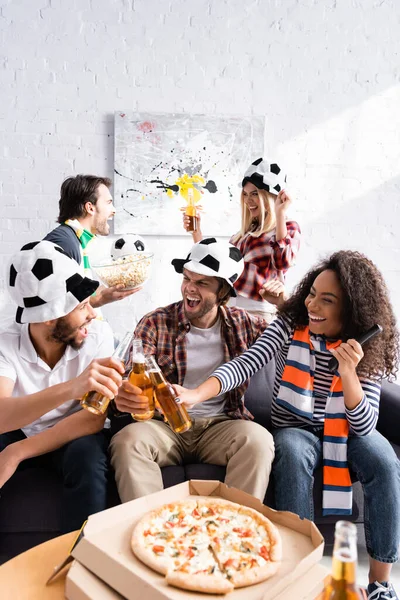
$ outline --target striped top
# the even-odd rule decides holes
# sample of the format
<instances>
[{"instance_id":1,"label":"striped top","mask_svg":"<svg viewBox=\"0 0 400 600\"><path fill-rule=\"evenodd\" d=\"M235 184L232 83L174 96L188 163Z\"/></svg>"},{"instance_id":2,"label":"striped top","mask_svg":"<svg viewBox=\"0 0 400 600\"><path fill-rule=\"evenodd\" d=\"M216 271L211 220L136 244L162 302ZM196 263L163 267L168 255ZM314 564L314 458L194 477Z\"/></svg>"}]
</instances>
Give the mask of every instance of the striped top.
<instances>
[{"instance_id":1,"label":"striped top","mask_svg":"<svg viewBox=\"0 0 400 600\"><path fill-rule=\"evenodd\" d=\"M239 386L261 368L274 357L276 361L276 373L274 385L271 414L272 424L276 427L304 427L311 424L315 425L324 423L326 401L332 381L333 375L328 368L328 363L332 353L315 351L316 367L314 378L314 407L312 420L292 413L275 402L278 393L288 351L293 335L294 329L283 317L277 317L252 346L245 352L216 370L212 375L219 379L221 386L220 395ZM350 426L350 433L360 436L369 434L375 429L379 412L380 382L359 378L364 394L363 398L357 407L353 410L345 409L347 419Z\"/></svg>"}]
</instances>

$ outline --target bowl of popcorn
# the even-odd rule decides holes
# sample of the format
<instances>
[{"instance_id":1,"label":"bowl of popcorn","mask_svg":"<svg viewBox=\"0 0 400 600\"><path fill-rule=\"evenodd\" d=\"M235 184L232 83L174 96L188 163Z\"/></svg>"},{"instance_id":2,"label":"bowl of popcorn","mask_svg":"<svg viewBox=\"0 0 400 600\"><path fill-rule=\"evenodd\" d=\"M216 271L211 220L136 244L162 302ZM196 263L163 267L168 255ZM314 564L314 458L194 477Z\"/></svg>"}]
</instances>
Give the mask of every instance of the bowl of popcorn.
<instances>
[{"instance_id":1,"label":"bowl of popcorn","mask_svg":"<svg viewBox=\"0 0 400 600\"><path fill-rule=\"evenodd\" d=\"M123 256L113 259L108 259L91 266L93 270L101 281L109 287L113 287L117 285L122 284L125 290L133 290L139 288L149 279L153 256L151 252L144 251Z\"/></svg>"}]
</instances>

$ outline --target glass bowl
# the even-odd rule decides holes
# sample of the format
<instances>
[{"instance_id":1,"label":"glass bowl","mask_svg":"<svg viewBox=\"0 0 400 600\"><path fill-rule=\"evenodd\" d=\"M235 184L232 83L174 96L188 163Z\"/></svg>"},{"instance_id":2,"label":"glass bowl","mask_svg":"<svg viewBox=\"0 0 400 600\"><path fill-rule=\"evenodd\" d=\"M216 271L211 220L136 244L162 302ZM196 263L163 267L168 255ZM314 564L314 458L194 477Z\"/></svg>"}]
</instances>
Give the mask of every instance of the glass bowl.
<instances>
[{"instance_id":1,"label":"glass bowl","mask_svg":"<svg viewBox=\"0 0 400 600\"><path fill-rule=\"evenodd\" d=\"M125 290L134 290L141 286L149 279L153 256L153 253L144 251L139 253L129 255L113 260L108 259L90 266L100 280L109 287L111 287L122 284Z\"/></svg>"}]
</instances>

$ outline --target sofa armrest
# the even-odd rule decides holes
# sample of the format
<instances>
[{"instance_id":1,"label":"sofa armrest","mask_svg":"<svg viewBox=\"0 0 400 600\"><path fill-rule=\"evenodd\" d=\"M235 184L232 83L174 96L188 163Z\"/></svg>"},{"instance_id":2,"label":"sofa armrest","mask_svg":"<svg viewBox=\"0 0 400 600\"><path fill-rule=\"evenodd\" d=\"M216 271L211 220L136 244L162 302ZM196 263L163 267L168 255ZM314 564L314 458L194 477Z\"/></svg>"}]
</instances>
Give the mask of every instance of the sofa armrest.
<instances>
[{"instance_id":1,"label":"sofa armrest","mask_svg":"<svg viewBox=\"0 0 400 600\"><path fill-rule=\"evenodd\" d=\"M380 411L377 426L377 430L390 441L400 445L400 386L383 380L382 385L380 403Z\"/></svg>"}]
</instances>

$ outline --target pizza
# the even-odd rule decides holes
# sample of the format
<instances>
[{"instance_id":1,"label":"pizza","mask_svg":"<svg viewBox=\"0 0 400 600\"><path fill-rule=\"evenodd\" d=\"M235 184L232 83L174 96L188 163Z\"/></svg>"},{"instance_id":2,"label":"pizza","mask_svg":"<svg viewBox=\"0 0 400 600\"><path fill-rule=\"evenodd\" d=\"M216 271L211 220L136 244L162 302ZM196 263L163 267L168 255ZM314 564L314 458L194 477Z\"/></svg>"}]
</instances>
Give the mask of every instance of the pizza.
<instances>
[{"instance_id":1,"label":"pizza","mask_svg":"<svg viewBox=\"0 0 400 600\"><path fill-rule=\"evenodd\" d=\"M132 550L139 559L155 571L165 575L168 583L179 588L203 592L225 594L236 588L252 585L261 582L275 574L279 568L282 554L281 538L276 526L266 517L255 510L221 498L209 497L196 497L162 506L144 515L134 528L131 541Z\"/></svg>"}]
</instances>

